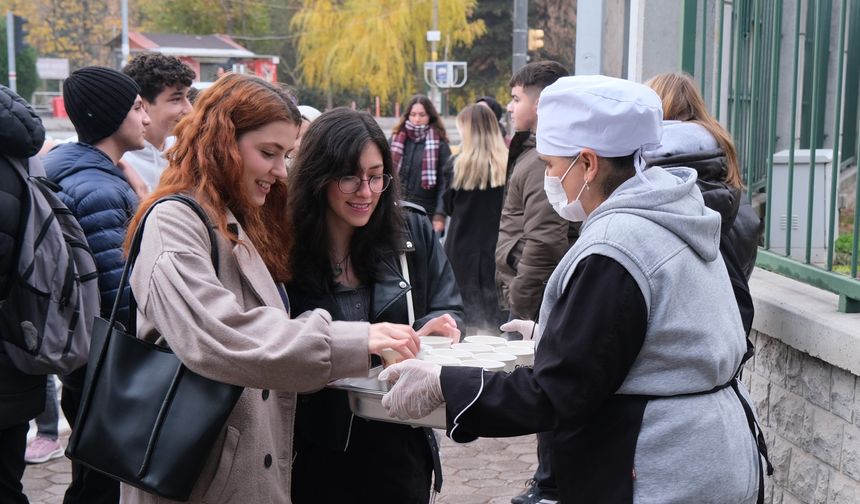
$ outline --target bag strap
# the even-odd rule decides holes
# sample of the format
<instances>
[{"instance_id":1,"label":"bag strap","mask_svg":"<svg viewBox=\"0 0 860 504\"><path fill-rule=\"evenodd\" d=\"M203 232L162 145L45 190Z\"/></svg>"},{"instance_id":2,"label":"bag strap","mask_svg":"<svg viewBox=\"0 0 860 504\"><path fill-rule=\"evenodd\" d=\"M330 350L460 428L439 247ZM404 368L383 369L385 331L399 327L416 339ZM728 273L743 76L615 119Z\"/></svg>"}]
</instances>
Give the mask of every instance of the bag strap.
<instances>
[{"instance_id":1,"label":"bag strap","mask_svg":"<svg viewBox=\"0 0 860 504\"><path fill-rule=\"evenodd\" d=\"M429 428L423 428L425 438L430 446L434 477L433 480L433 492L431 496L431 502L435 502L435 496L441 492L443 482L443 478L438 444L433 430ZM408 264L405 252L402 252L399 256L402 273L404 278L407 283L409 288L406 293L407 301L407 309L409 325L414 325L415 319L415 315Z\"/></svg>"},{"instance_id":2,"label":"bag strap","mask_svg":"<svg viewBox=\"0 0 860 504\"><path fill-rule=\"evenodd\" d=\"M217 277L219 265L219 259L216 236L210 219L205 211L196 200L186 194L175 194L163 197L153 203L141 219L135 232L130 248L128 257L124 266L117 291L117 295L112 309L109 321L109 334L113 328L118 313L123 291L128 283L132 266L139 254L146 220L155 207L159 204L168 201L178 201L190 207L205 224L210 242L210 255ZM134 295L130 292L129 299L129 319L125 327L130 334L136 334L136 319L137 305Z\"/></svg>"},{"instance_id":3,"label":"bag strap","mask_svg":"<svg viewBox=\"0 0 860 504\"><path fill-rule=\"evenodd\" d=\"M411 327L415 321L415 316L413 300L411 288L411 283L408 265L405 252L402 252L399 257L402 273L409 289L406 292L408 321Z\"/></svg>"}]
</instances>

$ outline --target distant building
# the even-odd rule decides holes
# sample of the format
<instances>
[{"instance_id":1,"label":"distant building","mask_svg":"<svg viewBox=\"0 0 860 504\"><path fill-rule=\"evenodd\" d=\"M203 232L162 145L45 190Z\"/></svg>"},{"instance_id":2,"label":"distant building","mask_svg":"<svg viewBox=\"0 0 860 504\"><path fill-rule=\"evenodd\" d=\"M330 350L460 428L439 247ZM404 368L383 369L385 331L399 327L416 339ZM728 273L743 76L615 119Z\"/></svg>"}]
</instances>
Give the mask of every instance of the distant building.
<instances>
[{"instance_id":1,"label":"distant building","mask_svg":"<svg viewBox=\"0 0 860 504\"><path fill-rule=\"evenodd\" d=\"M177 57L192 68L197 76L195 82L205 83L214 81L222 71L231 71L258 76L270 82L276 82L279 56L258 55L240 45L227 35L203 35L163 34L136 32L129 32L130 53L132 57L140 52L154 52ZM121 38L117 37L108 44L119 68L122 59Z\"/></svg>"}]
</instances>

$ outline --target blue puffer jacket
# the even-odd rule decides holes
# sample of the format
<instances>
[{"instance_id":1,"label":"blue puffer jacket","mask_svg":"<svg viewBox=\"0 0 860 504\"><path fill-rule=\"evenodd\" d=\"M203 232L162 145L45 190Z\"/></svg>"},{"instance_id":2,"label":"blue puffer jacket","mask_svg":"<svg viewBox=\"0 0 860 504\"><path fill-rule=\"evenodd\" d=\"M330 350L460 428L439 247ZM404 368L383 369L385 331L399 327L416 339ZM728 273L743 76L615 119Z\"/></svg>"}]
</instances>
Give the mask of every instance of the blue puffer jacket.
<instances>
[{"instance_id":1,"label":"blue puffer jacket","mask_svg":"<svg viewBox=\"0 0 860 504\"><path fill-rule=\"evenodd\" d=\"M88 244L94 255L99 273L99 287L101 295L101 313L104 318L109 317L116 297L124 262L122 246L128 224L138 205L138 198L120 170L104 152L88 144L78 142L64 144L52 150L43 160L49 179L62 187L60 197L77 218L87 238ZM120 306L119 319L125 324L128 316L128 296L131 289L125 288Z\"/></svg>"}]
</instances>

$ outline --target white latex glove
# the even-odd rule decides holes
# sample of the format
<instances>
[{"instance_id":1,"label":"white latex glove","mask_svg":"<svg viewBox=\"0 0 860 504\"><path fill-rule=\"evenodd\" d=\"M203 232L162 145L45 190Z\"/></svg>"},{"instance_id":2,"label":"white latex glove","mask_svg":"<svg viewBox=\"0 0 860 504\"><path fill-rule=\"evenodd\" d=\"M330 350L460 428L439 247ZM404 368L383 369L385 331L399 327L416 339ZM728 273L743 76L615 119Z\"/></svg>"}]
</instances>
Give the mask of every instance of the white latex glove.
<instances>
[{"instance_id":1,"label":"white latex glove","mask_svg":"<svg viewBox=\"0 0 860 504\"><path fill-rule=\"evenodd\" d=\"M382 397L382 405L388 412L389 416L404 420L421 418L429 414L444 402L440 381L441 365L415 359L410 359L386 368L379 374L379 379L395 385Z\"/></svg>"},{"instance_id":2,"label":"white latex glove","mask_svg":"<svg viewBox=\"0 0 860 504\"><path fill-rule=\"evenodd\" d=\"M540 329L538 324L534 321L521 319L514 319L501 325L500 330L508 332L518 332L523 335L524 340L532 340L536 334L539 334Z\"/></svg>"}]
</instances>

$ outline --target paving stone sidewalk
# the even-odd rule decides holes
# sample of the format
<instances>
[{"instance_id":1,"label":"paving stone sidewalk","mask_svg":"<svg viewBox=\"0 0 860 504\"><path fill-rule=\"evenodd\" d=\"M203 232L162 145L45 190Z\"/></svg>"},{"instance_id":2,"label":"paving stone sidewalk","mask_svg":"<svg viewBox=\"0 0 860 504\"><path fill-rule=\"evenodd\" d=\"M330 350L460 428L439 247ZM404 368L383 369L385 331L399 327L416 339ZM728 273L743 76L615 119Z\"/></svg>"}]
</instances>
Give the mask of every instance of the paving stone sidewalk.
<instances>
[{"instance_id":1,"label":"paving stone sidewalk","mask_svg":"<svg viewBox=\"0 0 860 504\"><path fill-rule=\"evenodd\" d=\"M533 475L537 465L535 435L501 439L480 439L472 443L459 445L444 436L441 443L444 482L443 491L435 501L440 504L508 504L512 496L519 494L524 487L524 482ZM28 466L24 478L24 490L32 504L61 504L65 490L71 478L70 463L65 457L42 464ZM68 436L67 432L62 435L64 446Z\"/></svg>"}]
</instances>

